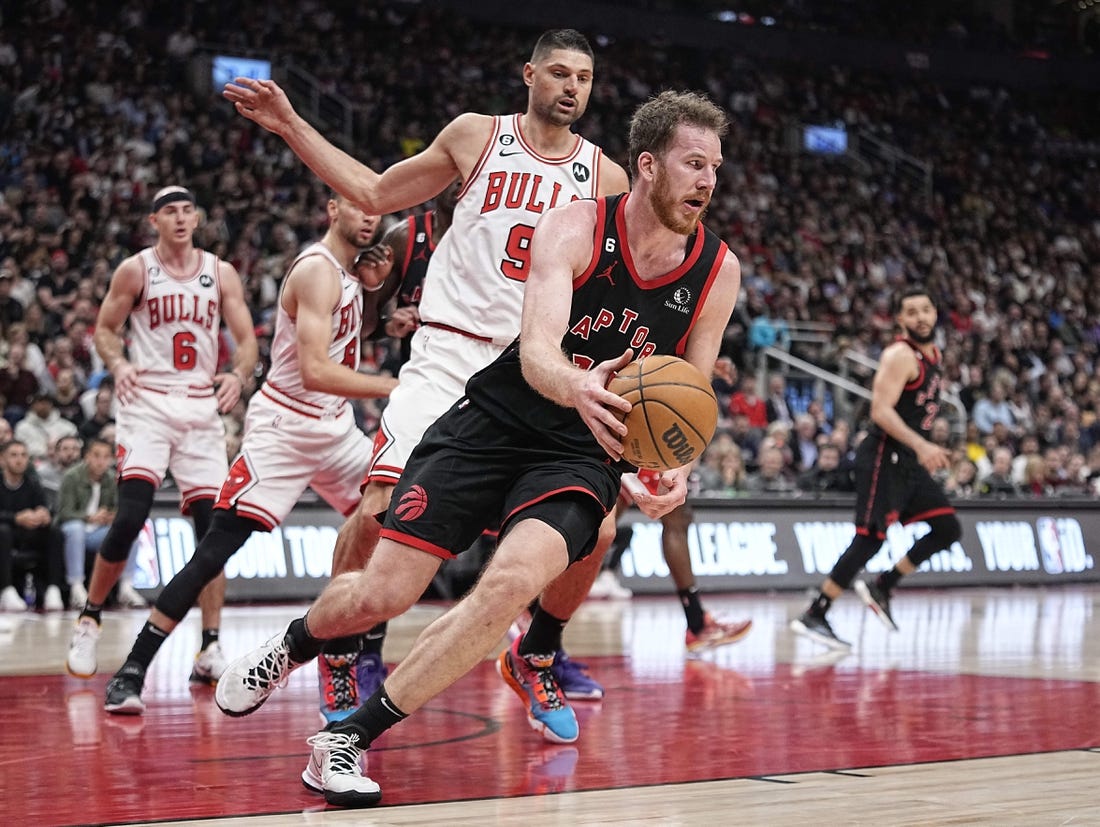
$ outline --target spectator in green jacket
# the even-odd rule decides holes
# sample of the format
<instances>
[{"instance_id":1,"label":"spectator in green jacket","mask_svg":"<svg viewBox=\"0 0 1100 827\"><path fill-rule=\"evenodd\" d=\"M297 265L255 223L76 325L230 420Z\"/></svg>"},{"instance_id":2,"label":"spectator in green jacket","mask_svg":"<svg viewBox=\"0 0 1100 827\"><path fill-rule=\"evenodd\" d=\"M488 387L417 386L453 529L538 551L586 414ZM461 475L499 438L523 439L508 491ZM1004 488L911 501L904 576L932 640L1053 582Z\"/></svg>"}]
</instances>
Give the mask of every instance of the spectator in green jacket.
<instances>
[{"instance_id":1,"label":"spectator in green jacket","mask_svg":"<svg viewBox=\"0 0 1100 827\"><path fill-rule=\"evenodd\" d=\"M111 470L112 452L110 444L103 439L91 438L84 446L82 461L65 472L61 482L56 522L63 534L66 572L70 592L68 604L72 608L82 609L87 599L85 580L87 555L98 550L114 517L118 502L117 483ZM136 542L131 550L127 568L119 582L118 601L123 606L138 608L146 606L146 601L133 589L132 576L136 567L135 552L138 546Z\"/></svg>"}]
</instances>

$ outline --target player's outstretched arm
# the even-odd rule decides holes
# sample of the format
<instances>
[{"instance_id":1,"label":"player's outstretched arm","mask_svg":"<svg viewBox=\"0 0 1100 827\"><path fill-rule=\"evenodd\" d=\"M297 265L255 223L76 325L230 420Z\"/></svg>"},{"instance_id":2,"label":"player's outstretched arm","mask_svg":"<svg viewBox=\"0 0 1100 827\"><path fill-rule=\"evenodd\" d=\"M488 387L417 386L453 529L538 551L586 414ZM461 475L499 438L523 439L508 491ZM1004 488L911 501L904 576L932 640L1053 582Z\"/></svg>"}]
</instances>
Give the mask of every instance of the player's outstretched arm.
<instances>
[{"instance_id":1,"label":"player's outstretched arm","mask_svg":"<svg viewBox=\"0 0 1100 827\"><path fill-rule=\"evenodd\" d=\"M457 178L464 177L473 167L492 131L492 117L468 113L459 116L445 127L424 151L402 161L379 174L329 142L294 110L285 93L273 80L237 78L223 88L223 96L233 103L239 113L281 137L302 161L331 187L369 213L384 214L414 207L436 196Z\"/></svg>"}]
</instances>

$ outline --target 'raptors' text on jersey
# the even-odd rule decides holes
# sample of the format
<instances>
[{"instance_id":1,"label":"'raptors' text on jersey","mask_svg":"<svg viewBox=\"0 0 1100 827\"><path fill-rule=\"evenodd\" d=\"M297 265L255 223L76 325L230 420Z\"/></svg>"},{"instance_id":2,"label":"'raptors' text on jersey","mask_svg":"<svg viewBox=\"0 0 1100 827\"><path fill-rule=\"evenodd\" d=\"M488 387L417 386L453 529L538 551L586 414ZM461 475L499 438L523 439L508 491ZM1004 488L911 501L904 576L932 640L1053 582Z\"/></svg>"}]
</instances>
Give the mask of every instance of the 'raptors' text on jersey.
<instances>
[{"instance_id":1,"label":"'raptors' text on jersey","mask_svg":"<svg viewBox=\"0 0 1100 827\"><path fill-rule=\"evenodd\" d=\"M596 195L601 149L578 135L572 152L561 158L544 158L528 145L519 129L520 115L495 116L492 135L458 197L453 219L453 230L445 234L430 261L419 311L424 323L436 323L502 343L510 342L519 332L523 290L529 266L529 243L539 216L553 206Z\"/></svg>"},{"instance_id":2,"label":"'raptors' text on jersey","mask_svg":"<svg viewBox=\"0 0 1100 827\"><path fill-rule=\"evenodd\" d=\"M724 242L700 224L686 240L684 260L677 268L654 279L642 280L637 274L629 250L623 210L629 195L624 194L598 199L594 256L584 272L574 279L569 325L561 346L577 366L587 369L598 363L620 356L629 346L637 357L654 354L683 355L690 333L728 251ZM534 429L558 446L596 456L604 453L575 410L551 404L525 382L520 369L519 346L516 341L494 362L471 378L466 388L469 399L501 421L520 429Z\"/></svg>"},{"instance_id":3,"label":"'raptors' text on jersey","mask_svg":"<svg viewBox=\"0 0 1100 827\"><path fill-rule=\"evenodd\" d=\"M278 302L275 330L271 348L271 367L261 392L278 402L308 415L318 416L339 411L346 403L345 398L323 392L307 390L304 385L297 343L297 324L284 309L281 295ZM331 320L332 340L327 353L330 359L354 370L359 368L363 301L361 284L357 279L348 274L327 247L318 242L310 245L297 256L287 274L305 258L320 255L329 261L340 277L341 296L337 306L333 307Z\"/></svg>"},{"instance_id":4,"label":"'raptors' text on jersey","mask_svg":"<svg viewBox=\"0 0 1100 827\"><path fill-rule=\"evenodd\" d=\"M203 389L211 387L217 367L221 301L217 257L202 250L197 271L179 276L170 274L158 257L153 247L142 249L139 255L144 271L144 284L140 302L131 312L128 358L138 371L140 385L160 389L178 387Z\"/></svg>"},{"instance_id":5,"label":"'raptors' text on jersey","mask_svg":"<svg viewBox=\"0 0 1100 827\"><path fill-rule=\"evenodd\" d=\"M912 350L917 361L919 372L917 377L905 385L894 408L906 425L927 439L930 434L932 423L940 411L940 392L942 384L942 375L941 354L936 348L931 358L926 357L913 341L907 339L902 339ZM887 438L880 428L876 425L870 429L870 433L879 438ZM898 443L892 447L899 449L908 456L914 456L913 451Z\"/></svg>"}]
</instances>

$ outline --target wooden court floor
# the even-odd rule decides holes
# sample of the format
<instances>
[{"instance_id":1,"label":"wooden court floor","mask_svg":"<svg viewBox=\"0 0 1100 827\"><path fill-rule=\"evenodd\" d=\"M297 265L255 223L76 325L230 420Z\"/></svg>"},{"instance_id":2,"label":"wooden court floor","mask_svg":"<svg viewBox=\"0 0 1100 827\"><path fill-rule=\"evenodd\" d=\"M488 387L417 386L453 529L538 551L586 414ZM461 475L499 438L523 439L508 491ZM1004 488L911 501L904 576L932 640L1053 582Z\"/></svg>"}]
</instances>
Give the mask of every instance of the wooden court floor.
<instances>
[{"instance_id":1,"label":"wooden court floor","mask_svg":"<svg viewBox=\"0 0 1100 827\"><path fill-rule=\"evenodd\" d=\"M303 740L318 729L315 669L305 666L263 708L245 719L228 719L215 707L211 690L186 684L199 632L193 616L168 641L151 670L144 697L149 708L142 718L115 718L102 712L103 687L146 617L141 611L105 614L99 675L87 682L64 675L64 655L75 614L0 616L0 812L6 825L142 824L281 825L540 824L787 825L1100 824L1100 587L1070 585L1054 588L900 590L894 604L899 633L888 633L853 595L840 600L830 616L838 634L855 642L854 652L839 658L789 633L786 623L806 604L804 594L705 595L710 610L755 621L746 640L692 659L684 656L682 611L672 596L586 603L567 631L567 647L607 687L604 701L575 703L582 737L570 747L545 744L527 725L520 705L488 660L378 742L369 754L368 773L383 786L383 804L369 811L333 810L299 783L308 750ZM231 657L267 638L303 609L301 605L227 608L221 642ZM385 658L396 662L443 605L422 604L392 625Z\"/></svg>"}]
</instances>

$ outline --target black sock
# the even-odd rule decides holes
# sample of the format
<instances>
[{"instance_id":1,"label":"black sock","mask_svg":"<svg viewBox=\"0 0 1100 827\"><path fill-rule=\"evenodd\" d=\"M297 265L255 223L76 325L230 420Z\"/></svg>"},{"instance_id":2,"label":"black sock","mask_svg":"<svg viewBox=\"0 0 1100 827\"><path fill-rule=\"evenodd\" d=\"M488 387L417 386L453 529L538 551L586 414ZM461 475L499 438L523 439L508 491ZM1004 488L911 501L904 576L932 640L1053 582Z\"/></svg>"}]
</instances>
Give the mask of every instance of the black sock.
<instances>
[{"instance_id":1,"label":"black sock","mask_svg":"<svg viewBox=\"0 0 1100 827\"><path fill-rule=\"evenodd\" d=\"M160 647L167 638L169 633L156 627L150 622L146 622L139 634L127 658L127 663L139 666L143 672L147 670Z\"/></svg>"},{"instance_id":2,"label":"black sock","mask_svg":"<svg viewBox=\"0 0 1100 827\"><path fill-rule=\"evenodd\" d=\"M903 575L894 567L878 576L875 582L879 589L885 593L888 594L895 588Z\"/></svg>"},{"instance_id":3,"label":"black sock","mask_svg":"<svg viewBox=\"0 0 1100 827\"><path fill-rule=\"evenodd\" d=\"M219 637L219 629L215 628L210 629L203 629L202 634L202 640L200 649L204 650L214 643L218 641Z\"/></svg>"},{"instance_id":4,"label":"black sock","mask_svg":"<svg viewBox=\"0 0 1100 827\"><path fill-rule=\"evenodd\" d=\"M833 599L829 597L822 591L815 600L811 604L807 612L812 616L824 618L826 614L831 606Z\"/></svg>"},{"instance_id":5,"label":"black sock","mask_svg":"<svg viewBox=\"0 0 1100 827\"><path fill-rule=\"evenodd\" d=\"M406 713L397 708L382 685L353 714L343 721L330 724L326 727L327 731L359 736L357 746L361 749L366 749L378 737L391 727L408 717Z\"/></svg>"},{"instance_id":6,"label":"black sock","mask_svg":"<svg viewBox=\"0 0 1100 827\"><path fill-rule=\"evenodd\" d=\"M325 641L314 637L309 633L304 617L291 621L285 637L288 647L290 659L299 664L309 662L318 656L324 647Z\"/></svg>"},{"instance_id":7,"label":"black sock","mask_svg":"<svg viewBox=\"0 0 1100 827\"><path fill-rule=\"evenodd\" d=\"M686 589L678 590L677 594L684 609L688 627L691 632L698 634L703 628L705 624L705 615L698 596L698 591L696 585Z\"/></svg>"},{"instance_id":8,"label":"black sock","mask_svg":"<svg viewBox=\"0 0 1100 827\"><path fill-rule=\"evenodd\" d=\"M382 649L387 631L388 623L383 621L361 636L359 647L359 652L367 654L375 654L381 656Z\"/></svg>"},{"instance_id":9,"label":"black sock","mask_svg":"<svg viewBox=\"0 0 1100 827\"><path fill-rule=\"evenodd\" d=\"M88 601L78 617L88 617L94 620L97 624L101 624L101 615L103 608L103 604L93 604L92 602Z\"/></svg>"},{"instance_id":10,"label":"black sock","mask_svg":"<svg viewBox=\"0 0 1100 827\"><path fill-rule=\"evenodd\" d=\"M334 639L324 642L322 653L329 655L352 656L359 654L360 648L361 635L358 634Z\"/></svg>"},{"instance_id":11,"label":"black sock","mask_svg":"<svg viewBox=\"0 0 1100 827\"><path fill-rule=\"evenodd\" d=\"M549 614L541 605L533 615L531 624L528 630L521 640L518 649L519 655L544 654L551 654L562 648L562 635L564 627L568 621L557 618Z\"/></svg>"}]
</instances>

